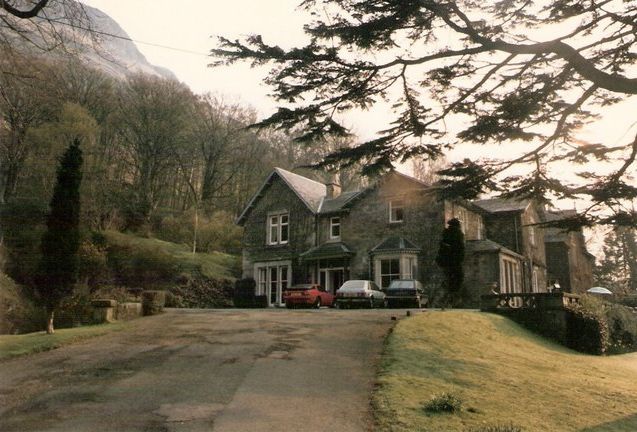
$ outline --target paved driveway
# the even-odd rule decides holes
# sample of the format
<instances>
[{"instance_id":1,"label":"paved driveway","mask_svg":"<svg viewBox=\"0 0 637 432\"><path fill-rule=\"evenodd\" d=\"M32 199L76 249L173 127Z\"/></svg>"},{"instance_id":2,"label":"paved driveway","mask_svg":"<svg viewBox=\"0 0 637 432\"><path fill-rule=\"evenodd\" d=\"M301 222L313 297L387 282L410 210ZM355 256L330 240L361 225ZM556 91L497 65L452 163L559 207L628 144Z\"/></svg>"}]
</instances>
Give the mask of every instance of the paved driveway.
<instances>
[{"instance_id":1,"label":"paved driveway","mask_svg":"<svg viewBox=\"0 0 637 432\"><path fill-rule=\"evenodd\" d=\"M257 431L366 431L371 429L369 398L383 339L392 324L390 317L404 312L385 310L323 310L172 310L162 315L133 321L128 329L64 348L0 363L0 431L11 431Z\"/></svg>"}]
</instances>

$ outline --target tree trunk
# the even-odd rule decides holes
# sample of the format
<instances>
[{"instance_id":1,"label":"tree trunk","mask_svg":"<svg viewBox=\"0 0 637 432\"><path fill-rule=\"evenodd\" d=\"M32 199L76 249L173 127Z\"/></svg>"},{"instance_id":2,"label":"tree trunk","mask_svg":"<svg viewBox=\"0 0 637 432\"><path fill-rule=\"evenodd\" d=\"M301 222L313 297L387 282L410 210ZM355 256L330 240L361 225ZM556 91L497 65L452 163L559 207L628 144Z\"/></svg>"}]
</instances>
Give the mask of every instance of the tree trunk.
<instances>
[{"instance_id":1,"label":"tree trunk","mask_svg":"<svg viewBox=\"0 0 637 432\"><path fill-rule=\"evenodd\" d=\"M196 254L197 246L198 235L199 221L199 206L197 202L195 205L194 223L193 242L193 246L192 251L193 255Z\"/></svg>"},{"instance_id":2,"label":"tree trunk","mask_svg":"<svg viewBox=\"0 0 637 432\"><path fill-rule=\"evenodd\" d=\"M49 334L54 334L54 312L55 311L51 310L47 312L47 324L46 333Z\"/></svg>"}]
</instances>

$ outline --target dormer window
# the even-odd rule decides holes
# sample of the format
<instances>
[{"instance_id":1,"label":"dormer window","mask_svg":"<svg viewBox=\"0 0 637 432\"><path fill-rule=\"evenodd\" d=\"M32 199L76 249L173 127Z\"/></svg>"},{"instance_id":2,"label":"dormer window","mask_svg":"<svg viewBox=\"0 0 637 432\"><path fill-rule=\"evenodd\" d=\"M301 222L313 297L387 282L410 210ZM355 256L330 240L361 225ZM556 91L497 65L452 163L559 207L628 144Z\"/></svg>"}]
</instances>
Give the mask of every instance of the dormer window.
<instances>
[{"instance_id":1,"label":"dormer window","mask_svg":"<svg viewBox=\"0 0 637 432\"><path fill-rule=\"evenodd\" d=\"M289 213L285 212L285 213L272 214L268 216L268 244L272 245L283 244L287 244L289 237Z\"/></svg>"},{"instance_id":2,"label":"dormer window","mask_svg":"<svg viewBox=\"0 0 637 432\"><path fill-rule=\"evenodd\" d=\"M399 199L400 200L394 200L390 201L389 206L389 223L400 223L404 221L404 201Z\"/></svg>"},{"instance_id":3,"label":"dormer window","mask_svg":"<svg viewBox=\"0 0 637 432\"><path fill-rule=\"evenodd\" d=\"M340 239L341 232L340 221L340 217L332 217L330 220L330 239L334 240L339 239Z\"/></svg>"}]
</instances>

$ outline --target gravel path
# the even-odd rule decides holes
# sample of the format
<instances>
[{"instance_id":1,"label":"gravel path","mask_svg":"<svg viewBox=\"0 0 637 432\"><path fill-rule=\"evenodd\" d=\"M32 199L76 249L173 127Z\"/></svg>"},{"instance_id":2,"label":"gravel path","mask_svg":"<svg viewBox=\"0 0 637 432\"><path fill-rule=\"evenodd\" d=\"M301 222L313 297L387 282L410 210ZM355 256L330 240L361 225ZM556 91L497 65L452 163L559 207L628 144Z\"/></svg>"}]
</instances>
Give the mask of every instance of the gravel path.
<instances>
[{"instance_id":1,"label":"gravel path","mask_svg":"<svg viewBox=\"0 0 637 432\"><path fill-rule=\"evenodd\" d=\"M218 432L241 431L371 431L370 395L383 340L393 322L389 318L402 312L387 310L322 310L171 310L162 315L133 321L127 329L71 346L0 363L0 431L51 431L213 431Z\"/></svg>"}]
</instances>

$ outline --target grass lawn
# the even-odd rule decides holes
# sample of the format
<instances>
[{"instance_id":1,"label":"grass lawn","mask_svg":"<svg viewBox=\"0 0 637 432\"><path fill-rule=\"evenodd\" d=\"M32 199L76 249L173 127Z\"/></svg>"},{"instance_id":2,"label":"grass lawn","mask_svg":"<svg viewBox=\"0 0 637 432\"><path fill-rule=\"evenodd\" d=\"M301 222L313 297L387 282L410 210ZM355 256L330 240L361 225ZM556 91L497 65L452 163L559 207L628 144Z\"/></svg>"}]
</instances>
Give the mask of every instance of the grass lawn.
<instances>
[{"instance_id":1,"label":"grass lawn","mask_svg":"<svg viewBox=\"0 0 637 432\"><path fill-rule=\"evenodd\" d=\"M0 335L0 360L27 354L51 350L62 346L69 345L90 338L103 335L111 332L121 330L125 325L125 323L115 323L111 324L106 324L56 330L53 335L48 335L44 332L39 332L20 335Z\"/></svg>"},{"instance_id":2,"label":"grass lawn","mask_svg":"<svg viewBox=\"0 0 637 432\"><path fill-rule=\"evenodd\" d=\"M541 338L503 317L491 314L467 311L428 311L411 318L400 321L388 339L378 383L373 399L379 431L497 431L479 427L516 424L524 431L637 431L637 353L616 356L602 357L580 354ZM427 413L422 408L431 398L446 392L452 393L463 401L462 410L457 413Z\"/></svg>"},{"instance_id":3,"label":"grass lawn","mask_svg":"<svg viewBox=\"0 0 637 432\"><path fill-rule=\"evenodd\" d=\"M200 269L201 273L206 277L222 279L220 278L234 279L239 271L240 261L238 257L220 252L192 254L191 250L185 245L173 243L153 238L146 238L113 231L103 232L110 243L120 247L128 248L138 254L149 256L159 252L168 256L184 271L191 271L196 268Z\"/></svg>"}]
</instances>

